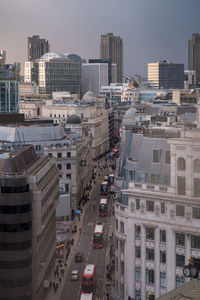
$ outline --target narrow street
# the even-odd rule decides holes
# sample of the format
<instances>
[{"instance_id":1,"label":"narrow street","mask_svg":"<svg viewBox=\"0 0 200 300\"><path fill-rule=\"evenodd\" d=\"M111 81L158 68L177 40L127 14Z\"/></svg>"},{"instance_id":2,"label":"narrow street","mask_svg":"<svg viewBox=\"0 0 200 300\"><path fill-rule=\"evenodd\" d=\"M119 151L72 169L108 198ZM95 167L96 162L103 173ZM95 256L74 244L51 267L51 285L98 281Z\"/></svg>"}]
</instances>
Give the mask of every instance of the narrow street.
<instances>
[{"instance_id":1,"label":"narrow street","mask_svg":"<svg viewBox=\"0 0 200 300\"><path fill-rule=\"evenodd\" d=\"M108 261L109 251L109 234L110 224L112 217L112 204L110 199L108 207L108 217L98 217L98 209L101 198L106 197L100 195L100 187L102 180L103 176L109 172L103 168L101 172L101 176L98 181L95 185L94 190L93 197L89 202L82 227L80 236L74 254L79 251L79 252L83 253L84 258L82 263L75 263L74 259L74 255L73 256L69 266L69 272L67 273L64 285L60 299L63 300L79 300L81 293L81 278L84 268L85 264L95 264L96 268L96 273L97 283L96 288L94 293L95 299L99 299L103 300L106 299L106 291L105 287L106 281L106 261ZM104 247L101 249L93 249L92 244L94 230L96 223L100 223L104 225ZM78 270L80 276L78 281L70 281L71 270ZM109 194L107 197L109 200ZM95 211L93 206L95 205Z\"/></svg>"}]
</instances>

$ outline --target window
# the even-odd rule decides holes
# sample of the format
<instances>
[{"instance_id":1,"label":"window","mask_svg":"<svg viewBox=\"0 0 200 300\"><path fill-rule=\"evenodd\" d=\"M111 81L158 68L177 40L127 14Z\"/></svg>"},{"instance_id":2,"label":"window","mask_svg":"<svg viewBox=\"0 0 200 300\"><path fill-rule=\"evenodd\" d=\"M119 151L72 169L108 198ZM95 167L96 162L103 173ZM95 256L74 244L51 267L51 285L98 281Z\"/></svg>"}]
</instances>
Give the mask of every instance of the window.
<instances>
[{"instance_id":1,"label":"window","mask_svg":"<svg viewBox=\"0 0 200 300\"><path fill-rule=\"evenodd\" d=\"M57 164L58 169L61 170L62 168L62 164Z\"/></svg>"},{"instance_id":2,"label":"window","mask_svg":"<svg viewBox=\"0 0 200 300\"><path fill-rule=\"evenodd\" d=\"M160 162L161 154L162 150L154 149L153 152L153 163L159 163Z\"/></svg>"},{"instance_id":3,"label":"window","mask_svg":"<svg viewBox=\"0 0 200 300\"><path fill-rule=\"evenodd\" d=\"M148 201L147 199L146 204L146 210L149 211L154 212L154 201Z\"/></svg>"},{"instance_id":4,"label":"window","mask_svg":"<svg viewBox=\"0 0 200 300\"><path fill-rule=\"evenodd\" d=\"M124 262L121 261L120 264L120 268L121 274L123 277L124 273Z\"/></svg>"},{"instance_id":5,"label":"window","mask_svg":"<svg viewBox=\"0 0 200 300\"><path fill-rule=\"evenodd\" d=\"M170 151L165 151L165 162L166 164L170 164Z\"/></svg>"},{"instance_id":6,"label":"window","mask_svg":"<svg viewBox=\"0 0 200 300\"><path fill-rule=\"evenodd\" d=\"M184 171L186 168L185 159L181 157L179 157L177 161L177 170L179 170Z\"/></svg>"},{"instance_id":7,"label":"window","mask_svg":"<svg viewBox=\"0 0 200 300\"><path fill-rule=\"evenodd\" d=\"M186 178L184 177L178 176L177 179L177 191L178 195L185 195L186 193Z\"/></svg>"},{"instance_id":8,"label":"window","mask_svg":"<svg viewBox=\"0 0 200 300\"><path fill-rule=\"evenodd\" d=\"M160 242L166 242L166 231L164 230L160 230Z\"/></svg>"},{"instance_id":9,"label":"window","mask_svg":"<svg viewBox=\"0 0 200 300\"><path fill-rule=\"evenodd\" d=\"M129 180L133 180L134 178L134 172L135 171L131 170L129 172Z\"/></svg>"},{"instance_id":10,"label":"window","mask_svg":"<svg viewBox=\"0 0 200 300\"><path fill-rule=\"evenodd\" d=\"M136 225L135 228L135 237L136 237L140 238L141 236L141 227Z\"/></svg>"},{"instance_id":11,"label":"window","mask_svg":"<svg viewBox=\"0 0 200 300\"><path fill-rule=\"evenodd\" d=\"M57 153L57 158L62 158L62 153Z\"/></svg>"},{"instance_id":12,"label":"window","mask_svg":"<svg viewBox=\"0 0 200 300\"><path fill-rule=\"evenodd\" d=\"M136 210L140 210L140 199L138 197L136 200Z\"/></svg>"},{"instance_id":13,"label":"window","mask_svg":"<svg viewBox=\"0 0 200 300\"><path fill-rule=\"evenodd\" d=\"M176 276L176 288L180 287L181 286L185 283L185 278L182 276Z\"/></svg>"},{"instance_id":14,"label":"window","mask_svg":"<svg viewBox=\"0 0 200 300\"><path fill-rule=\"evenodd\" d=\"M122 241L120 241L120 252L123 253L124 253L124 242Z\"/></svg>"},{"instance_id":15,"label":"window","mask_svg":"<svg viewBox=\"0 0 200 300\"><path fill-rule=\"evenodd\" d=\"M141 291L140 290L136 290L135 293L135 300L141 300Z\"/></svg>"},{"instance_id":16,"label":"window","mask_svg":"<svg viewBox=\"0 0 200 300\"><path fill-rule=\"evenodd\" d=\"M70 158L71 156L71 152L67 152L67 158Z\"/></svg>"},{"instance_id":17,"label":"window","mask_svg":"<svg viewBox=\"0 0 200 300\"><path fill-rule=\"evenodd\" d=\"M165 214L165 203L161 203L161 214Z\"/></svg>"},{"instance_id":18,"label":"window","mask_svg":"<svg viewBox=\"0 0 200 300\"><path fill-rule=\"evenodd\" d=\"M141 247L140 246L136 246L135 249L135 256L136 258L140 258L141 256Z\"/></svg>"},{"instance_id":19,"label":"window","mask_svg":"<svg viewBox=\"0 0 200 300\"><path fill-rule=\"evenodd\" d=\"M185 245L185 234L181 233L176 233L176 245L183 246Z\"/></svg>"},{"instance_id":20,"label":"window","mask_svg":"<svg viewBox=\"0 0 200 300\"><path fill-rule=\"evenodd\" d=\"M194 172L198 172L199 174L200 170L200 159L196 159L195 161L194 159L194 163L193 168Z\"/></svg>"},{"instance_id":21,"label":"window","mask_svg":"<svg viewBox=\"0 0 200 300\"><path fill-rule=\"evenodd\" d=\"M180 255L176 254L176 266L179 267L184 267L185 265L185 256L184 255Z\"/></svg>"},{"instance_id":22,"label":"window","mask_svg":"<svg viewBox=\"0 0 200 300\"><path fill-rule=\"evenodd\" d=\"M154 249L152 249L146 248L146 260L154 260Z\"/></svg>"},{"instance_id":23,"label":"window","mask_svg":"<svg viewBox=\"0 0 200 300\"><path fill-rule=\"evenodd\" d=\"M67 163L66 166L67 169L71 169L71 164L69 163Z\"/></svg>"},{"instance_id":24,"label":"window","mask_svg":"<svg viewBox=\"0 0 200 300\"><path fill-rule=\"evenodd\" d=\"M181 205L176 205L176 216L184 217L185 215L185 207Z\"/></svg>"},{"instance_id":25,"label":"window","mask_svg":"<svg viewBox=\"0 0 200 300\"><path fill-rule=\"evenodd\" d=\"M154 229L150 227L146 227L146 239L154 240Z\"/></svg>"},{"instance_id":26,"label":"window","mask_svg":"<svg viewBox=\"0 0 200 300\"><path fill-rule=\"evenodd\" d=\"M120 232L123 233L124 233L124 223L122 222L120 222Z\"/></svg>"},{"instance_id":27,"label":"window","mask_svg":"<svg viewBox=\"0 0 200 300\"><path fill-rule=\"evenodd\" d=\"M140 281L141 279L141 267L137 266L135 268L136 281Z\"/></svg>"},{"instance_id":28,"label":"window","mask_svg":"<svg viewBox=\"0 0 200 300\"><path fill-rule=\"evenodd\" d=\"M169 183L170 179L168 175L163 175L163 184L165 185L169 185Z\"/></svg>"},{"instance_id":29,"label":"window","mask_svg":"<svg viewBox=\"0 0 200 300\"><path fill-rule=\"evenodd\" d=\"M200 236L196 236L192 235L191 238L191 248L193 248L200 249Z\"/></svg>"},{"instance_id":30,"label":"window","mask_svg":"<svg viewBox=\"0 0 200 300\"><path fill-rule=\"evenodd\" d=\"M146 269L146 284L154 284L154 270Z\"/></svg>"},{"instance_id":31,"label":"window","mask_svg":"<svg viewBox=\"0 0 200 300\"><path fill-rule=\"evenodd\" d=\"M122 300L124 297L124 284L120 284L120 293Z\"/></svg>"},{"instance_id":32,"label":"window","mask_svg":"<svg viewBox=\"0 0 200 300\"><path fill-rule=\"evenodd\" d=\"M164 251L160 251L160 263L164 263L165 265L166 261L166 252Z\"/></svg>"},{"instance_id":33,"label":"window","mask_svg":"<svg viewBox=\"0 0 200 300\"><path fill-rule=\"evenodd\" d=\"M71 179L71 174L66 174L66 178L69 179Z\"/></svg>"},{"instance_id":34,"label":"window","mask_svg":"<svg viewBox=\"0 0 200 300\"><path fill-rule=\"evenodd\" d=\"M52 153L48 153L48 156L52 156Z\"/></svg>"},{"instance_id":35,"label":"window","mask_svg":"<svg viewBox=\"0 0 200 300\"><path fill-rule=\"evenodd\" d=\"M195 219L200 219L200 208L194 207L192 209L192 217Z\"/></svg>"},{"instance_id":36,"label":"window","mask_svg":"<svg viewBox=\"0 0 200 300\"><path fill-rule=\"evenodd\" d=\"M150 182L154 184L158 183L157 182L157 175L155 174L151 174L151 177Z\"/></svg>"},{"instance_id":37,"label":"window","mask_svg":"<svg viewBox=\"0 0 200 300\"><path fill-rule=\"evenodd\" d=\"M194 178L193 181L193 191L194 189L193 195L196 196L200 196L200 178Z\"/></svg>"},{"instance_id":38,"label":"window","mask_svg":"<svg viewBox=\"0 0 200 300\"><path fill-rule=\"evenodd\" d=\"M145 180L145 173L141 172L139 172L139 179L138 177L139 182L143 182L144 184Z\"/></svg>"},{"instance_id":39,"label":"window","mask_svg":"<svg viewBox=\"0 0 200 300\"><path fill-rule=\"evenodd\" d=\"M115 222L116 226L116 230L118 230L118 220L116 218Z\"/></svg>"},{"instance_id":40,"label":"window","mask_svg":"<svg viewBox=\"0 0 200 300\"><path fill-rule=\"evenodd\" d=\"M160 272L160 287L166 287L166 273L164 272Z\"/></svg>"}]
</instances>

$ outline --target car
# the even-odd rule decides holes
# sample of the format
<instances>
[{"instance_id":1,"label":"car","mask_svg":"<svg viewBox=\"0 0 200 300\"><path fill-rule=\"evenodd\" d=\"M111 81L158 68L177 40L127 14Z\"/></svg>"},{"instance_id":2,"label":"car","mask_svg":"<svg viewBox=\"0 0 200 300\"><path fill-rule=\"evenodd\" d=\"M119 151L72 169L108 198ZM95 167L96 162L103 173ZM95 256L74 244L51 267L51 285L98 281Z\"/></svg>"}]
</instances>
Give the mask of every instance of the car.
<instances>
[{"instance_id":1,"label":"car","mask_svg":"<svg viewBox=\"0 0 200 300\"><path fill-rule=\"evenodd\" d=\"M71 281L77 281L79 278L79 271L77 270L72 270L71 273L71 279L70 277Z\"/></svg>"},{"instance_id":2,"label":"car","mask_svg":"<svg viewBox=\"0 0 200 300\"><path fill-rule=\"evenodd\" d=\"M83 260L83 254L81 252L77 252L75 255L75 262L82 262Z\"/></svg>"}]
</instances>

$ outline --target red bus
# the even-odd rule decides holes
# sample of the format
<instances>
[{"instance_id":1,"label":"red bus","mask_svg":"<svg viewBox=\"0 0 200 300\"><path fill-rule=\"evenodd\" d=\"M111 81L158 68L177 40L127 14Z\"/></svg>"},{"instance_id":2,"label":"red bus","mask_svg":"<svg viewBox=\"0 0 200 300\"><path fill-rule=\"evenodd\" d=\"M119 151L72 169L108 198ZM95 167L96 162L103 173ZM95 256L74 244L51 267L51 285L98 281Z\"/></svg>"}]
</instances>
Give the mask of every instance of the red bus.
<instances>
[{"instance_id":1,"label":"red bus","mask_svg":"<svg viewBox=\"0 0 200 300\"><path fill-rule=\"evenodd\" d=\"M92 293L94 290L96 284L95 275L95 265L93 264L89 264L87 265L86 265L82 276L82 280L81 285L83 294L84 293Z\"/></svg>"},{"instance_id":2,"label":"red bus","mask_svg":"<svg viewBox=\"0 0 200 300\"><path fill-rule=\"evenodd\" d=\"M95 227L93 238L93 248L102 248L103 246L103 225L101 224L97 224Z\"/></svg>"},{"instance_id":3,"label":"red bus","mask_svg":"<svg viewBox=\"0 0 200 300\"><path fill-rule=\"evenodd\" d=\"M99 216L107 216L107 199L106 198L102 198L100 201L99 208Z\"/></svg>"},{"instance_id":4,"label":"red bus","mask_svg":"<svg viewBox=\"0 0 200 300\"><path fill-rule=\"evenodd\" d=\"M93 300L93 293L82 293L81 296L80 300Z\"/></svg>"},{"instance_id":5,"label":"red bus","mask_svg":"<svg viewBox=\"0 0 200 300\"><path fill-rule=\"evenodd\" d=\"M108 182L107 181L103 181L101 185L101 195L107 195L108 193Z\"/></svg>"},{"instance_id":6,"label":"red bus","mask_svg":"<svg viewBox=\"0 0 200 300\"><path fill-rule=\"evenodd\" d=\"M114 185L114 179L115 175L113 174L109 174L108 179L109 186L110 185Z\"/></svg>"}]
</instances>

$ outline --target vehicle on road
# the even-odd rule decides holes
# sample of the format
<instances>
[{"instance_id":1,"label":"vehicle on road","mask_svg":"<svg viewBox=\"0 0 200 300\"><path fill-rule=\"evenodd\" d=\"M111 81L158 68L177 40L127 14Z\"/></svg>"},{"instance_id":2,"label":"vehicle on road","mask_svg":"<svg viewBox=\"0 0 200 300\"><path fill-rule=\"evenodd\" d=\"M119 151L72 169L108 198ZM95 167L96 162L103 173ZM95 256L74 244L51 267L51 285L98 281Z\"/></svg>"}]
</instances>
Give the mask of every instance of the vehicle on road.
<instances>
[{"instance_id":1,"label":"vehicle on road","mask_svg":"<svg viewBox=\"0 0 200 300\"><path fill-rule=\"evenodd\" d=\"M93 300L93 293L82 293L81 296L80 300Z\"/></svg>"},{"instance_id":2,"label":"vehicle on road","mask_svg":"<svg viewBox=\"0 0 200 300\"><path fill-rule=\"evenodd\" d=\"M103 181L101 184L101 195L107 195L108 193L108 182L107 181Z\"/></svg>"},{"instance_id":3,"label":"vehicle on road","mask_svg":"<svg viewBox=\"0 0 200 300\"><path fill-rule=\"evenodd\" d=\"M107 216L107 199L106 198L102 198L100 201L99 208L99 216L104 216L102 217Z\"/></svg>"},{"instance_id":4,"label":"vehicle on road","mask_svg":"<svg viewBox=\"0 0 200 300\"><path fill-rule=\"evenodd\" d=\"M93 248L102 248L103 246L103 225L101 224L96 224L93 237Z\"/></svg>"},{"instance_id":5,"label":"vehicle on road","mask_svg":"<svg viewBox=\"0 0 200 300\"><path fill-rule=\"evenodd\" d=\"M82 262L83 260L83 254L81 252L77 252L75 255L75 262Z\"/></svg>"},{"instance_id":6,"label":"vehicle on road","mask_svg":"<svg viewBox=\"0 0 200 300\"><path fill-rule=\"evenodd\" d=\"M108 183L108 176L104 176L104 181L107 181Z\"/></svg>"},{"instance_id":7,"label":"vehicle on road","mask_svg":"<svg viewBox=\"0 0 200 300\"><path fill-rule=\"evenodd\" d=\"M109 154L109 158L110 160L114 160L115 156L115 153L114 152L110 152Z\"/></svg>"},{"instance_id":8,"label":"vehicle on road","mask_svg":"<svg viewBox=\"0 0 200 300\"><path fill-rule=\"evenodd\" d=\"M72 269L71 274L70 280L73 281L77 281L79 278L79 271L77 270L73 270Z\"/></svg>"},{"instance_id":9,"label":"vehicle on road","mask_svg":"<svg viewBox=\"0 0 200 300\"><path fill-rule=\"evenodd\" d=\"M82 280L81 284L82 292L85 293L90 293L94 292L94 291L96 284L95 266L94 264L87 264L85 267L84 271L82 275Z\"/></svg>"},{"instance_id":10,"label":"vehicle on road","mask_svg":"<svg viewBox=\"0 0 200 300\"><path fill-rule=\"evenodd\" d=\"M114 179L115 175L113 174L109 174L108 178L108 182L110 186L113 185L114 185Z\"/></svg>"}]
</instances>

